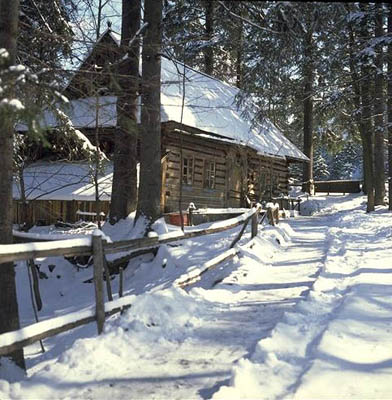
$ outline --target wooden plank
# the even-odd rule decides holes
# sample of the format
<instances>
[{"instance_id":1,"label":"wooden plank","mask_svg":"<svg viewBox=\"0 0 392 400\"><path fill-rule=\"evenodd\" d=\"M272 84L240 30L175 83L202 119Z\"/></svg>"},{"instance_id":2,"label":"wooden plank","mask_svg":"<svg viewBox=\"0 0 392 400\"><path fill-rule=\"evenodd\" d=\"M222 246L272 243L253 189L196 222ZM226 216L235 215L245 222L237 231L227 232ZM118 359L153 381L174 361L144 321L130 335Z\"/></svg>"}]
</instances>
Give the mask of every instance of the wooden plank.
<instances>
[{"instance_id":1,"label":"wooden plank","mask_svg":"<svg viewBox=\"0 0 392 400\"><path fill-rule=\"evenodd\" d=\"M51 249L38 249L41 245L45 246L47 243L29 243L35 249L22 252L17 252L19 245L15 244L11 245L4 245L1 247L8 249L0 255L0 263L44 257L55 256L66 256L89 255L93 254L91 246L77 246L75 247L67 246L67 240L61 240L59 241L50 241L51 245L55 244L59 248ZM243 223L244 219L240 220L235 220L234 222L219 228L209 228L202 230L197 230L185 233L182 237L160 240L156 237L150 238L141 238L110 243L102 243L106 253L143 251L155 248L161 244L198 236L219 232L230 229Z\"/></svg>"},{"instance_id":2,"label":"wooden plank","mask_svg":"<svg viewBox=\"0 0 392 400\"><path fill-rule=\"evenodd\" d=\"M207 146L205 143L198 143L194 142L188 143L185 141L183 144L183 151L201 159L200 156L202 155L215 160L223 164L224 164L225 160L225 155L223 150L216 147ZM177 142L169 145L169 148L171 152L170 156L171 155L175 155L176 159L179 156L176 156L180 153L180 149Z\"/></svg>"},{"instance_id":3,"label":"wooden plank","mask_svg":"<svg viewBox=\"0 0 392 400\"><path fill-rule=\"evenodd\" d=\"M252 215L251 220L252 220L251 231L251 237L252 239L257 236L258 232L258 219L259 211L257 211Z\"/></svg>"},{"instance_id":4,"label":"wooden plank","mask_svg":"<svg viewBox=\"0 0 392 400\"><path fill-rule=\"evenodd\" d=\"M42 308L42 301L39 288L39 277L37 272L37 268L32 259L28 259L30 260L27 260L27 265L29 269L30 267L32 277L33 285L33 290L35 301L37 308L39 312Z\"/></svg>"},{"instance_id":5,"label":"wooden plank","mask_svg":"<svg viewBox=\"0 0 392 400\"><path fill-rule=\"evenodd\" d=\"M257 208L255 208L243 219L236 219L231 223L224 226L215 227L192 231L190 232L186 232L181 236L164 239L159 239L159 244L163 244L175 241L192 238L193 237L203 236L209 234L216 233L231 229L235 227L244 223L245 221L250 219L252 215L256 212Z\"/></svg>"},{"instance_id":6,"label":"wooden plank","mask_svg":"<svg viewBox=\"0 0 392 400\"><path fill-rule=\"evenodd\" d=\"M104 305L103 282L103 272L104 266L103 253L102 238L100 234L93 234L92 239L93 254L94 264L94 286L95 290L96 310L96 317L98 334L102 334L105 318Z\"/></svg>"},{"instance_id":7,"label":"wooden plank","mask_svg":"<svg viewBox=\"0 0 392 400\"><path fill-rule=\"evenodd\" d=\"M60 248L44 249L31 249L21 252L17 250L20 245L2 245L3 250L8 249L7 253L0 254L0 264L12 261L17 261L29 259L33 259L41 257L62 256L68 257L77 256L91 255L91 246L82 246L68 247L64 246L64 242L68 242L65 239L60 241L52 241L49 243L54 244L59 243ZM37 246L39 243L29 243L33 246ZM14 246L13 248L10 246Z\"/></svg>"},{"instance_id":8,"label":"wooden plank","mask_svg":"<svg viewBox=\"0 0 392 400\"><path fill-rule=\"evenodd\" d=\"M236 237L233 241L230 246L230 248L233 248L235 245L241 238L248 224L251 217L249 217L244 223L242 228L238 235Z\"/></svg>"},{"instance_id":9,"label":"wooden plank","mask_svg":"<svg viewBox=\"0 0 392 400\"><path fill-rule=\"evenodd\" d=\"M106 254L110 253L123 252L133 250L138 250L142 249L155 247L158 243L158 237L147 238L139 238L135 239L118 241L111 243L104 243L104 249Z\"/></svg>"},{"instance_id":10,"label":"wooden plank","mask_svg":"<svg viewBox=\"0 0 392 400\"><path fill-rule=\"evenodd\" d=\"M112 301L113 299L111 285L110 278L110 274L107 261L105 256L103 253L103 262L105 275L105 279L107 291L107 296L109 301Z\"/></svg>"},{"instance_id":11,"label":"wooden plank","mask_svg":"<svg viewBox=\"0 0 392 400\"><path fill-rule=\"evenodd\" d=\"M151 253L157 252L157 251L159 247L157 246L158 247L153 247L145 249L135 250L131 250L129 254L124 255L116 259L109 261L108 262L108 266L111 268L118 268L116 267L122 268L121 265L123 265L128 262L132 259L138 256Z\"/></svg>"},{"instance_id":12,"label":"wooden plank","mask_svg":"<svg viewBox=\"0 0 392 400\"><path fill-rule=\"evenodd\" d=\"M120 298L123 297L123 284L124 278L123 271L123 267L120 267L119 270L119 296Z\"/></svg>"},{"instance_id":13,"label":"wooden plank","mask_svg":"<svg viewBox=\"0 0 392 400\"><path fill-rule=\"evenodd\" d=\"M16 341L11 344L0 346L0 357L11 353L19 349L32 344L40 340L57 335L57 334L68 331L77 327L87 324L96 320L96 317L93 310L89 315L72 321L60 326L48 329L43 332L31 335L23 339L16 339ZM131 307L131 304L126 304L117 307L111 308L107 311L105 311L105 317L113 315L126 309ZM40 325L47 324L48 320L29 326L27 328L34 327ZM17 333L26 329L26 328L23 328L18 331L14 331ZM1 342L1 336L6 335L8 333L0 335L0 344ZM20 336L24 337L24 335L16 335L16 337Z\"/></svg>"},{"instance_id":14,"label":"wooden plank","mask_svg":"<svg viewBox=\"0 0 392 400\"><path fill-rule=\"evenodd\" d=\"M238 249L229 249L205 263L199 268L195 270L195 273L187 274L183 277L178 278L173 285L178 287L183 288L190 285L195 283L200 280L201 276L212 269L216 268L220 264L235 257L239 251Z\"/></svg>"}]
</instances>

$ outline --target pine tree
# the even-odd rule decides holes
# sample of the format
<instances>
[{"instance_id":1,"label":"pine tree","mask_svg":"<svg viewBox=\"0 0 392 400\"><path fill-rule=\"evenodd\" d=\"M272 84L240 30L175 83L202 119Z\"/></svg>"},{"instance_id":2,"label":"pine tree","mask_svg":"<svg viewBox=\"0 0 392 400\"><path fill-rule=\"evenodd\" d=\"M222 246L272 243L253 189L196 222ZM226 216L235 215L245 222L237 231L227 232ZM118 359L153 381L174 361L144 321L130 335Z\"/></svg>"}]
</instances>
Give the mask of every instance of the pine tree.
<instances>
[{"instance_id":1,"label":"pine tree","mask_svg":"<svg viewBox=\"0 0 392 400\"><path fill-rule=\"evenodd\" d=\"M362 62L360 66L361 80L360 86L361 94L361 132L363 148L364 164L364 172L366 184L367 198L367 212L371 212L374 211L375 202L374 195L374 169L373 134L372 123L371 94L370 92L371 82L370 78L371 74L371 70L369 57L367 53L362 54ZM364 4L359 4L362 12L362 23L360 29L360 33L362 37L366 38L368 34L370 17L369 16L369 6Z\"/></svg>"},{"instance_id":2,"label":"pine tree","mask_svg":"<svg viewBox=\"0 0 392 400\"><path fill-rule=\"evenodd\" d=\"M12 243L12 222L13 215L12 192L12 170L13 162L12 158L13 150L13 127L15 120L15 115L14 110L18 108L18 102L7 103L6 99L14 99L14 92L12 83L7 90L2 89L0 94L1 98L0 119L0 199L2 206L0 209L0 243L5 244ZM15 65L17 48L18 25L19 13L19 1L0 0L0 73L9 71L11 67ZM13 262L0 265L0 313L2 317L0 319L0 333L8 332L19 329L19 320L15 278L15 272ZM20 367L25 368L23 353L23 349L11 353L10 356ZM1 373L1 358L0 360L0 375ZM4 82L2 78L3 87Z\"/></svg>"},{"instance_id":3,"label":"pine tree","mask_svg":"<svg viewBox=\"0 0 392 400\"><path fill-rule=\"evenodd\" d=\"M117 117L118 125L115 137L114 166L113 175L112 193L110 213L110 222L114 223L120 219L127 217L130 212L136 210L137 200L137 140L138 136L137 117L137 105L139 78L139 40L136 36L140 28L141 12L141 4L140 0L131 2L127 0L123 0L122 17L122 26L121 45L122 53L127 54L119 64L118 73Z\"/></svg>"},{"instance_id":4,"label":"pine tree","mask_svg":"<svg viewBox=\"0 0 392 400\"><path fill-rule=\"evenodd\" d=\"M374 89L375 93L374 106L375 140L374 144L375 158L375 169L374 173L375 181L375 205L384 205L385 189L385 162L384 153L385 149L384 144L384 132L385 128L384 121L384 80L383 71L384 65L383 44L381 41L381 45L376 46L375 69L375 85ZM384 30L383 26L384 22L384 13L383 6L380 2L375 5L375 40L381 40L384 35Z\"/></svg>"},{"instance_id":5,"label":"pine tree","mask_svg":"<svg viewBox=\"0 0 392 400\"><path fill-rule=\"evenodd\" d=\"M325 155L325 151L322 150L322 149L318 149L315 151L313 169L314 167L313 175L314 173L314 178L316 181L323 180L327 180L330 176L329 168L327 162Z\"/></svg>"},{"instance_id":6,"label":"pine tree","mask_svg":"<svg viewBox=\"0 0 392 400\"><path fill-rule=\"evenodd\" d=\"M140 181L138 194L137 217L144 216L150 224L160 216L161 176L161 113L160 108L161 104L160 100L161 84L161 63L160 59L162 36L162 0L145 0L144 17L144 22L148 24L143 42L142 59L142 96L141 119L140 152Z\"/></svg>"},{"instance_id":7,"label":"pine tree","mask_svg":"<svg viewBox=\"0 0 392 400\"><path fill-rule=\"evenodd\" d=\"M388 70L387 93L388 98L387 103L388 137L388 162L389 166L388 175L388 186L389 192L388 196L389 200L389 210L392 211L392 41L390 41L388 45L388 57L387 62ZM392 35L392 6L390 3L388 6L388 30L387 34Z\"/></svg>"},{"instance_id":8,"label":"pine tree","mask_svg":"<svg viewBox=\"0 0 392 400\"><path fill-rule=\"evenodd\" d=\"M244 30L241 15L247 15L251 3L242 1L234 2L219 2L208 0L180 0L165 2L163 22L164 27L164 49L173 57L183 62L185 53L186 64L198 70L240 87L243 76L243 64Z\"/></svg>"},{"instance_id":9,"label":"pine tree","mask_svg":"<svg viewBox=\"0 0 392 400\"><path fill-rule=\"evenodd\" d=\"M342 149L332 158L331 163L331 179L353 179L354 172L358 170L358 166L361 164L360 150L359 146L354 144L352 141L347 141L344 145Z\"/></svg>"}]
</instances>

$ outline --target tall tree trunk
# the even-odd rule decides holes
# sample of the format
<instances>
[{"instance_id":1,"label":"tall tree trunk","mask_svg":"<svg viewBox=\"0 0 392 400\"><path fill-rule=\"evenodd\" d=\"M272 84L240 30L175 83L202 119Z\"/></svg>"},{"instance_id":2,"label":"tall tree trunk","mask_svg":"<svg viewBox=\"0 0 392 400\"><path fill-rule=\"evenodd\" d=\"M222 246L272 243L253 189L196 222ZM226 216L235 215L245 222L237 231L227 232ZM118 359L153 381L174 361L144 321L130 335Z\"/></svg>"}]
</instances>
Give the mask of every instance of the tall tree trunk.
<instances>
[{"instance_id":1,"label":"tall tree trunk","mask_svg":"<svg viewBox=\"0 0 392 400\"><path fill-rule=\"evenodd\" d=\"M362 79L361 84L362 104L361 127L361 136L363 149L364 165L364 172L366 184L367 196L367 212L374 211L375 202L374 193L374 170L373 166L374 161L373 142L373 133L371 116L372 112L371 109L370 86L371 82L369 78L371 72L370 71L369 67L365 66L362 69Z\"/></svg>"},{"instance_id":2,"label":"tall tree trunk","mask_svg":"<svg viewBox=\"0 0 392 400\"><path fill-rule=\"evenodd\" d=\"M13 206L12 201L13 139L13 116L11 111L3 109L2 107L0 117L0 201L1 205L0 210L0 243L5 244L12 243ZM0 333L9 332L20 328L15 280L15 272L13 263L0 264ZM18 32L19 6L19 0L0 0L0 48L5 48L9 54L9 58L3 62L0 68L6 69L10 66L15 64L16 54L16 44ZM9 355L20 367L25 368L23 353L23 349L21 349ZM6 93L5 96L12 96L12 93ZM0 379L1 377L1 358L0 360Z\"/></svg>"},{"instance_id":3,"label":"tall tree trunk","mask_svg":"<svg viewBox=\"0 0 392 400\"><path fill-rule=\"evenodd\" d=\"M95 143L94 142L96 148L93 160L93 175L92 177L94 186L95 194L95 208L96 218L98 229L101 229L101 222L100 217L101 207L99 193L99 181L100 157L99 128L99 115L100 105L99 90L94 83L91 85L95 95L96 99L95 110ZM96 24L96 42L98 42L101 33L102 13L104 5L101 0L98 0L98 11ZM98 69L96 72L98 73Z\"/></svg>"},{"instance_id":4,"label":"tall tree trunk","mask_svg":"<svg viewBox=\"0 0 392 400\"><path fill-rule=\"evenodd\" d=\"M366 60L362 60L361 67L360 87L361 89L361 136L363 149L364 165L364 172L366 184L367 196L367 212L371 212L374 211L375 204L374 191L374 137L372 121L372 110L370 89L372 84L371 75L371 70ZM361 3L360 8L364 15L364 19L362 22L360 34L364 41L369 35L368 29L369 25L369 14L368 5Z\"/></svg>"},{"instance_id":5,"label":"tall tree trunk","mask_svg":"<svg viewBox=\"0 0 392 400\"><path fill-rule=\"evenodd\" d=\"M375 162L374 180L375 190L375 205L384 205L385 189L385 160L384 153L385 149L384 144L384 99L383 90L384 86L383 71L384 62L383 51L383 46L379 44L375 61L376 70L375 83L375 103L374 107L375 115L374 119L375 125L375 132L374 151L376 155L374 162ZM375 37L379 38L383 36L384 32L383 24L384 20L383 13L383 5L380 3L376 3L375 28Z\"/></svg>"},{"instance_id":6,"label":"tall tree trunk","mask_svg":"<svg viewBox=\"0 0 392 400\"><path fill-rule=\"evenodd\" d=\"M306 182L313 180L313 154L314 150L313 139L313 79L314 81L313 46L312 32L310 29L305 40L305 45L304 54L305 58L304 73L304 91L303 108L304 118L303 122L304 146L304 154L310 159L309 163L304 163L303 172L303 181Z\"/></svg>"},{"instance_id":7,"label":"tall tree trunk","mask_svg":"<svg viewBox=\"0 0 392 400\"><path fill-rule=\"evenodd\" d=\"M367 151L365 151L365 147L364 143L366 136L366 126L362 124L363 118L362 120L361 98L360 75L358 71L357 67L355 63L355 38L354 33L352 27L350 27L349 36L349 63L350 67L351 83L353 90L353 102L355 107L354 118L361 136L362 144L362 153L363 175L363 181L362 190L364 194L367 194L367 180L368 174L365 173L367 166Z\"/></svg>"},{"instance_id":8,"label":"tall tree trunk","mask_svg":"<svg viewBox=\"0 0 392 400\"><path fill-rule=\"evenodd\" d=\"M137 142L138 136L137 113L137 100L139 76L139 51L140 45L139 40L134 37L140 28L141 12L141 1L137 0L133 1L123 0L122 19L122 32L121 42L122 54L128 51L128 57L122 61L119 67L119 90L117 98L117 129L115 135L114 166L113 175L111 207L110 210L110 223L113 224L120 219L126 218L130 212L136 209L137 201ZM134 39L130 47L129 42Z\"/></svg>"},{"instance_id":9,"label":"tall tree trunk","mask_svg":"<svg viewBox=\"0 0 392 400\"><path fill-rule=\"evenodd\" d=\"M137 216L145 216L150 223L156 220L160 214L161 174L161 114L160 116L161 62L162 22L162 0L145 0L144 19L148 26L143 42L142 61L142 98L140 148L140 177Z\"/></svg>"},{"instance_id":10,"label":"tall tree trunk","mask_svg":"<svg viewBox=\"0 0 392 400\"><path fill-rule=\"evenodd\" d=\"M214 7L213 0L204 0L205 16L205 40L211 42L213 38L214 28ZM205 73L209 75L213 75L214 61L213 51L213 47L211 43L204 47L205 72Z\"/></svg>"},{"instance_id":11,"label":"tall tree trunk","mask_svg":"<svg viewBox=\"0 0 392 400\"><path fill-rule=\"evenodd\" d=\"M389 166L388 177L389 201L389 210L392 211L392 42L390 42L388 46L388 75L387 90L388 98L387 103L388 125L388 162ZM392 38L392 6L390 3L388 6L388 33Z\"/></svg>"}]
</instances>

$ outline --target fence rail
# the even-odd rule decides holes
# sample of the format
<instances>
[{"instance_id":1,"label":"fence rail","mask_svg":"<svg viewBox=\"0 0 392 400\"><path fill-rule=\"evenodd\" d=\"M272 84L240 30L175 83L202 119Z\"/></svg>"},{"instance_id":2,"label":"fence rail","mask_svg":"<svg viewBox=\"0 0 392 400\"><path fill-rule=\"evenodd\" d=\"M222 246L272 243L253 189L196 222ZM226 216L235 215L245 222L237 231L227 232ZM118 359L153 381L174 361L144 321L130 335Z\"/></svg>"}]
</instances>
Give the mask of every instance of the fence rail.
<instances>
[{"instance_id":1,"label":"fence rail","mask_svg":"<svg viewBox=\"0 0 392 400\"><path fill-rule=\"evenodd\" d=\"M162 244L224 231L242 224L246 225L252 219L252 226L251 233L252 239L257 233L257 217L261 210L261 205L257 206L238 217L214 223L210 227L202 229L194 228L190 231L183 233L170 233L155 237L141 238L110 243L102 238L100 231L96 232L88 238L19 244L2 245L0 251L0 269L2 263L24 260L31 260L39 257L92 255L94 259L95 306L86 311L77 312L61 317L54 318L33 324L16 331L0 334L0 356L9 353L38 341L75 328L93 321L97 322L98 335L102 332L105 318L131 306L133 296L122 297L114 301L104 302L103 277L103 271L105 271L105 261L104 254L129 251L133 252L156 247ZM233 257L237 254L237 249L230 249L194 270L190 274L182 276L175 282L176 286L182 287L199 280L200 276L220 263ZM236 244L245 230L244 227L235 240Z\"/></svg>"},{"instance_id":2,"label":"fence rail","mask_svg":"<svg viewBox=\"0 0 392 400\"><path fill-rule=\"evenodd\" d=\"M23 244L22 251L20 244L16 244L2 245L0 251L0 264L7 262L24 260L42 257L59 256L67 256L65 257L92 255L92 241L91 237L75 239L58 240L47 242L35 242ZM201 229L193 228L186 232L179 232L164 234L159 237L150 237L119 241L110 243L103 240L103 246L105 254L131 251L142 250L155 247L164 244L181 240L220 232L231 229L243 223L261 208L254 208L238 217L214 223L208 228Z\"/></svg>"},{"instance_id":3,"label":"fence rail","mask_svg":"<svg viewBox=\"0 0 392 400\"><path fill-rule=\"evenodd\" d=\"M33 324L12 332L5 333L0 335L0 356L8 354L22 347L24 347L43 339L48 338L91 322L96 321L96 315L95 306L89 307L89 309L68 314L64 316L53 318ZM105 316L107 317L126 309L130 307L134 296L127 296L110 302L105 303Z\"/></svg>"}]
</instances>

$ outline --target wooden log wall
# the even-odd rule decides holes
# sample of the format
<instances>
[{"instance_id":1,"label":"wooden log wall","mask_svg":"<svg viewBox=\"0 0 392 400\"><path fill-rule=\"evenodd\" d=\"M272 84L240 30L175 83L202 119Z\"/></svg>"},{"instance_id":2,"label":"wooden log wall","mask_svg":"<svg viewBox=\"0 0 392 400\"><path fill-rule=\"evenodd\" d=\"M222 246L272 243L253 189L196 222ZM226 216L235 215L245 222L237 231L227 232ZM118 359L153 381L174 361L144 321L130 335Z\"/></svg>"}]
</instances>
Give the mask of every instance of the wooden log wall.
<instances>
[{"instance_id":1,"label":"wooden log wall","mask_svg":"<svg viewBox=\"0 0 392 400\"><path fill-rule=\"evenodd\" d=\"M191 186L183 182L182 199L182 209L185 210L191 202L195 203L196 207L200 208L209 207L226 207L227 176L226 171L226 153L224 147L219 148L218 144L212 141L184 135L182 146L183 158L193 159L193 182ZM177 133L167 133L164 140L165 152L169 152L168 156L165 162L162 166L164 175L163 180L164 183L162 200L164 201L164 212L179 211L180 183L180 178L182 174L181 161L181 150ZM215 162L215 187L211 188L205 187L206 173L206 163L210 161Z\"/></svg>"},{"instance_id":2,"label":"wooden log wall","mask_svg":"<svg viewBox=\"0 0 392 400\"><path fill-rule=\"evenodd\" d=\"M248 190L253 198L258 201L265 200L269 200L271 197L280 195L281 193L286 194L288 193L288 165L286 160L284 159L263 156L259 156L251 151L248 158Z\"/></svg>"},{"instance_id":3,"label":"wooden log wall","mask_svg":"<svg viewBox=\"0 0 392 400\"><path fill-rule=\"evenodd\" d=\"M162 165L162 206L164 212L178 211L179 207L181 167L180 135L182 135L182 148L183 158L193 159L193 185L183 183L182 198L182 206L183 210L187 208L190 202L194 202L197 208L208 207L236 207L247 206L245 195L249 197L251 201L269 200L272 196L288 193L288 164L285 159L274 157L260 156L254 150L240 146L230 145L217 140L184 133L174 132L177 127L167 123L163 130L163 153L168 155ZM215 185L213 189L205 187L206 173L206 164L210 161L214 161L216 166L216 174Z\"/></svg>"},{"instance_id":4,"label":"wooden log wall","mask_svg":"<svg viewBox=\"0 0 392 400\"><path fill-rule=\"evenodd\" d=\"M339 193L361 193L361 186L360 188L361 181L357 180L333 180L329 181L314 181L315 188L315 192Z\"/></svg>"},{"instance_id":5,"label":"wooden log wall","mask_svg":"<svg viewBox=\"0 0 392 400\"><path fill-rule=\"evenodd\" d=\"M46 200L38 200L30 201L27 206L27 221L23 221L22 202L14 200L14 223L21 224L25 222L28 224L37 224L48 225L56 223L59 220L66 222L74 223L81 219L88 221L96 220L96 218L92 216L84 216L82 217L76 214L77 210L94 213L95 211L95 201L84 201ZM110 203L107 201L101 201L100 205L101 211L107 215L109 211Z\"/></svg>"}]
</instances>

